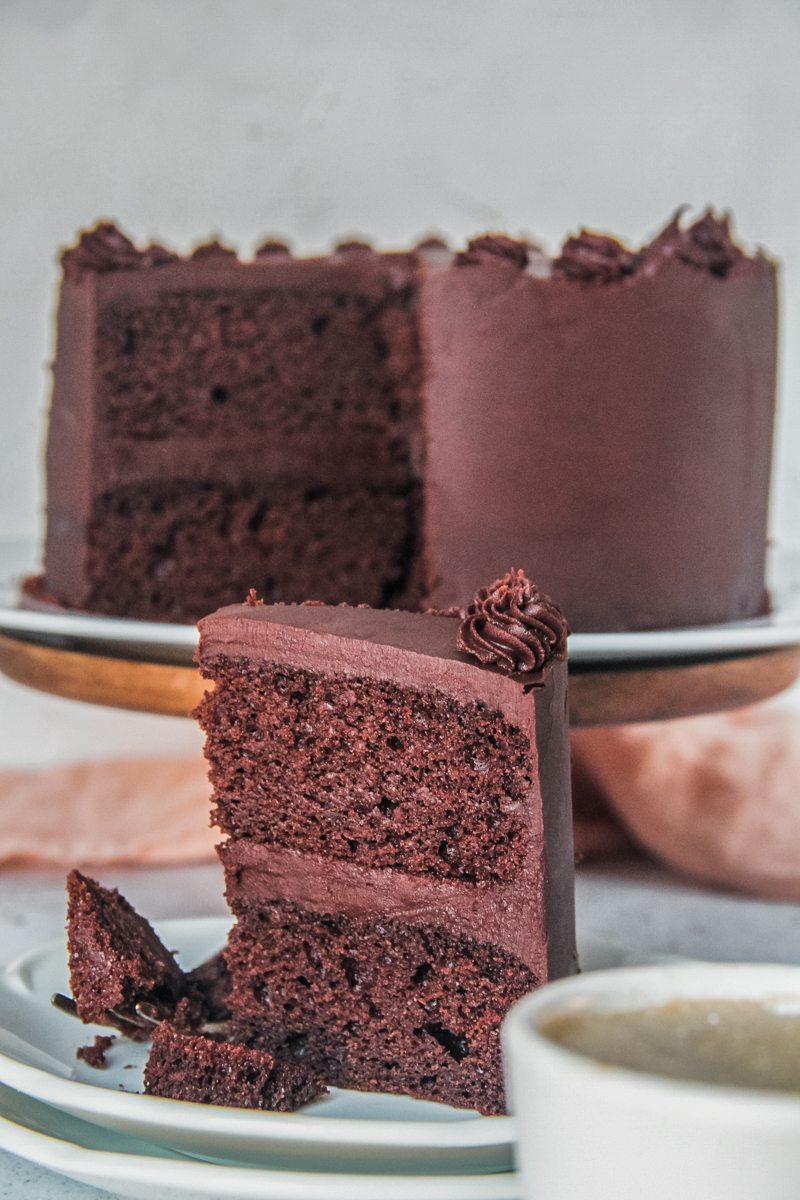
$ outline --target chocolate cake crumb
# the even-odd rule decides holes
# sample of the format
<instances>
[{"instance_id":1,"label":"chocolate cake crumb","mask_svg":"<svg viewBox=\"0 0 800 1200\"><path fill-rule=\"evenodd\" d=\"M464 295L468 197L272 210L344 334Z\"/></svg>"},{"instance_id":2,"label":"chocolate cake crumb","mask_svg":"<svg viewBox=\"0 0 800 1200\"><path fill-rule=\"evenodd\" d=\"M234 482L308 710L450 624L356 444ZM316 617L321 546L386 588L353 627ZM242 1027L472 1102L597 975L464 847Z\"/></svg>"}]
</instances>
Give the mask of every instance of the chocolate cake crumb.
<instances>
[{"instance_id":1,"label":"chocolate cake crumb","mask_svg":"<svg viewBox=\"0 0 800 1200\"><path fill-rule=\"evenodd\" d=\"M166 1021L154 1032L152 1048L145 1070L145 1094L206 1104L290 1112L321 1097L327 1090L319 1075L297 1059L287 1055L274 1055L265 1050L200 1034L185 1034Z\"/></svg>"},{"instance_id":2,"label":"chocolate cake crumb","mask_svg":"<svg viewBox=\"0 0 800 1200\"><path fill-rule=\"evenodd\" d=\"M147 1040L150 1030L138 1016L135 1006L143 1001L165 1016L173 1011L185 989L185 977L171 953L162 943L148 922L138 914L117 889L108 889L76 870L68 876L68 940L71 988L79 1016L84 1022L115 1026L134 1040Z\"/></svg>"},{"instance_id":3,"label":"chocolate cake crumb","mask_svg":"<svg viewBox=\"0 0 800 1200\"><path fill-rule=\"evenodd\" d=\"M79 1047L76 1052L76 1057L95 1069L103 1069L107 1066L106 1053L116 1039L116 1035L96 1035L93 1043Z\"/></svg>"}]
</instances>

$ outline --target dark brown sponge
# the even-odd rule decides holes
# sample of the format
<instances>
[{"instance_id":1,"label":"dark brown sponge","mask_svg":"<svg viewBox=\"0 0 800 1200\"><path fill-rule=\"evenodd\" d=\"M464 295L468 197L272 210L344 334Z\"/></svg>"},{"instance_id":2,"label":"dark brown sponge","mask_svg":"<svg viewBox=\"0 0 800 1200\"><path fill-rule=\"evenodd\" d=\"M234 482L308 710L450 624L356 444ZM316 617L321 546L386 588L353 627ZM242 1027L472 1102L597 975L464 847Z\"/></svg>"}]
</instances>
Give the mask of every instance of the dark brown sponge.
<instances>
[{"instance_id":1,"label":"dark brown sponge","mask_svg":"<svg viewBox=\"0 0 800 1200\"><path fill-rule=\"evenodd\" d=\"M67 916L70 981L79 1016L83 1022L116 1026L133 1038L148 1038L149 1030L138 1030L123 1018L138 1022L134 1005L144 1002L165 1013L172 1012L184 991L185 977L170 951L165 947L149 924L116 889L108 889L74 869L67 879L68 906Z\"/></svg>"},{"instance_id":2,"label":"dark brown sponge","mask_svg":"<svg viewBox=\"0 0 800 1200\"><path fill-rule=\"evenodd\" d=\"M231 485L179 479L120 487L95 498L89 526L88 594L84 607L92 611L148 619L193 622L223 604L240 600L252 586L268 602L312 599L413 607L420 597L420 581L412 572L420 508L419 487L412 479L399 486L342 487L253 484Z\"/></svg>"},{"instance_id":3,"label":"dark brown sponge","mask_svg":"<svg viewBox=\"0 0 800 1200\"><path fill-rule=\"evenodd\" d=\"M389 682L351 678L339 679L286 666L258 665L221 657L203 663L204 674L220 685L205 696L197 715L207 735L206 750L216 806L214 819L226 834L356 862L369 867L398 867L410 872L463 880L500 882L515 877L532 833L524 814L533 789L528 742L523 733L481 702L460 703L437 691L405 688Z\"/></svg>"},{"instance_id":4,"label":"dark brown sponge","mask_svg":"<svg viewBox=\"0 0 800 1200\"><path fill-rule=\"evenodd\" d=\"M375 295L318 288L245 289L157 291L151 304L115 300L101 310L97 331L98 413L105 438L155 441L184 431L201 437L226 431L230 441L266 434L291 452L297 446L308 455L309 441L323 448L330 437L349 431L364 445L365 456L380 463L384 473L410 466L420 405L420 371L414 288L410 283L394 287L387 279L385 290Z\"/></svg>"},{"instance_id":5,"label":"dark brown sponge","mask_svg":"<svg viewBox=\"0 0 800 1200\"><path fill-rule=\"evenodd\" d=\"M165 1020L156 1029L144 1077L146 1094L206 1104L287 1112L293 1111L325 1094L326 1089L319 1076L290 1056L275 1057L265 1050L240 1044L181 1032Z\"/></svg>"},{"instance_id":6,"label":"dark brown sponge","mask_svg":"<svg viewBox=\"0 0 800 1200\"><path fill-rule=\"evenodd\" d=\"M509 1005L538 984L532 972L510 954L470 938L454 936L442 929L381 917L358 919L309 912L285 900L241 913L230 939L227 954L233 982L230 1003L240 1035L271 1048L289 1046L333 1085L371 1091L399 1092L494 1114L506 1111L498 1029Z\"/></svg>"}]
</instances>

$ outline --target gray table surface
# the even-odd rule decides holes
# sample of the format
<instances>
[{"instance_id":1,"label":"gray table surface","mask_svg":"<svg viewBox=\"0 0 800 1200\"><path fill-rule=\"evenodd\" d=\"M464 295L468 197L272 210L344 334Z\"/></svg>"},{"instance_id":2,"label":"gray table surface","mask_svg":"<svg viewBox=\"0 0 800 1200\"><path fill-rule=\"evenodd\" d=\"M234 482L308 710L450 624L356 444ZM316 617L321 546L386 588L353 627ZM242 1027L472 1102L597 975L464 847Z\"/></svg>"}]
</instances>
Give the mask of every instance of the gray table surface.
<instances>
[{"instance_id":1,"label":"gray table surface","mask_svg":"<svg viewBox=\"0 0 800 1200\"><path fill-rule=\"evenodd\" d=\"M578 931L621 944L643 953L658 952L720 960L778 961L800 963L800 905L757 901L698 887L646 861L630 861L581 867L577 879ZM36 945L62 937L64 926L63 872L8 868L0 873L0 966ZM98 873L104 883L119 887L135 906L154 919L225 914L220 870L213 864L193 867L146 869L106 869ZM0 1154L0 1200L87 1200L107 1193L69 1181L8 1154Z\"/></svg>"}]
</instances>

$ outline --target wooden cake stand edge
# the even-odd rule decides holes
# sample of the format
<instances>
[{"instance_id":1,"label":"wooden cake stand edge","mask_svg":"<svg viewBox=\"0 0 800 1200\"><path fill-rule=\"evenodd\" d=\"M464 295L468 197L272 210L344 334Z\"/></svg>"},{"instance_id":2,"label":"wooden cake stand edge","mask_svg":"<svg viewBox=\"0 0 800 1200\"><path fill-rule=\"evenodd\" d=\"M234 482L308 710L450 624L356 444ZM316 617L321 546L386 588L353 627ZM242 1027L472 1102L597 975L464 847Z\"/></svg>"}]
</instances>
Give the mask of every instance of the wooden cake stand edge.
<instances>
[{"instance_id":1,"label":"wooden cake stand edge","mask_svg":"<svg viewBox=\"0 0 800 1200\"><path fill-rule=\"evenodd\" d=\"M571 669L569 686L571 722L574 727L581 727L661 720L731 709L768 699L791 685L800 675L800 646L697 661L668 661L657 665L581 666ZM18 683L64 698L141 712L185 717L190 715L204 693L205 683L193 666L109 656L0 634L0 671Z\"/></svg>"}]
</instances>

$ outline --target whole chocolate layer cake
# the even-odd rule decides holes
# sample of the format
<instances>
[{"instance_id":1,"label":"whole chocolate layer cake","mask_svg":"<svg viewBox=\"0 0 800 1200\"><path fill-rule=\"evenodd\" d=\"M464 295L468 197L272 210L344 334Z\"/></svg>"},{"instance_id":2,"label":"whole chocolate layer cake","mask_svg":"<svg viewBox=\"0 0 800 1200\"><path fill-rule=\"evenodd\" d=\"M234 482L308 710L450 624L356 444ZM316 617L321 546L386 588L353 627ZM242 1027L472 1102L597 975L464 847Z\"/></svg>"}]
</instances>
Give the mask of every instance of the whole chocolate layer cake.
<instances>
[{"instance_id":1,"label":"whole chocolate layer cake","mask_svg":"<svg viewBox=\"0 0 800 1200\"><path fill-rule=\"evenodd\" d=\"M268 600L319 599L402 607L450 606L513 560L531 562L543 587L561 598L577 630L674 626L752 617L765 609L764 558L775 383L776 298L774 265L763 255L747 256L732 242L726 223L708 215L686 229L675 219L652 243L633 254L611 238L584 233L567 241L556 260L502 236L477 238L459 255L430 243L409 254L379 254L354 243L325 258L293 259L285 248L270 242L248 263L215 243L182 260L157 245L140 251L112 226L100 225L65 254L48 454L48 520L44 587L61 602L91 611L189 621L256 586Z\"/></svg>"},{"instance_id":2,"label":"whole chocolate layer cake","mask_svg":"<svg viewBox=\"0 0 800 1200\"><path fill-rule=\"evenodd\" d=\"M230 1006L239 1039L268 1050L290 1048L335 1086L406 1093L491 1113L504 1110L498 1027L510 1004L532 988L575 969L564 618L517 572L480 594L467 617L317 605L265 606L256 602L224 608L201 622L201 672L214 684L200 707L218 823L228 838L221 848L229 902L237 919L226 952L231 979Z\"/></svg>"}]
</instances>

